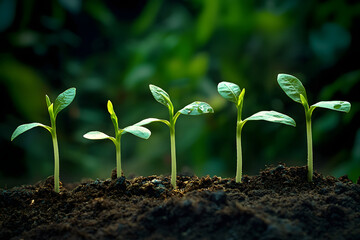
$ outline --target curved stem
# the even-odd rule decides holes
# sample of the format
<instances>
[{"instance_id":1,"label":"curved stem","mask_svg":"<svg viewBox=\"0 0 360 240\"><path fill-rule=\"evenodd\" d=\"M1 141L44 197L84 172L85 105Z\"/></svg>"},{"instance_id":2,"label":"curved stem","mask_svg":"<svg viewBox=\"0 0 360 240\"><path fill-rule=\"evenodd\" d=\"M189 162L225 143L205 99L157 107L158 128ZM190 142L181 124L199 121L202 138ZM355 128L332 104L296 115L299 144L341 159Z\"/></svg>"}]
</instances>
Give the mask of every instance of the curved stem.
<instances>
[{"instance_id":1,"label":"curved stem","mask_svg":"<svg viewBox=\"0 0 360 240\"><path fill-rule=\"evenodd\" d=\"M307 143L308 157L307 161L308 169L308 175L307 177L309 182L312 182L313 174L313 154L312 137L311 120L311 116L306 115L306 123L307 139Z\"/></svg>"}]
</instances>

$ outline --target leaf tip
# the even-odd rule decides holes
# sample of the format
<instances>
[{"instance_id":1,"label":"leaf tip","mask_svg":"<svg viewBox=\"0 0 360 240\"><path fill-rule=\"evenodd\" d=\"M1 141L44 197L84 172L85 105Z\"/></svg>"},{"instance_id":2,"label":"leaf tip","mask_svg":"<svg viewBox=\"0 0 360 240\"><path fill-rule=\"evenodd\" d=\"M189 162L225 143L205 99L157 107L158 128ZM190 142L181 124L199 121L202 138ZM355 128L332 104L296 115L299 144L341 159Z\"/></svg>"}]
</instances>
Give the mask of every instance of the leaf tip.
<instances>
[{"instance_id":1,"label":"leaf tip","mask_svg":"<svg viewBox=\"0 0 360 240\"><path fill-rule=\"evenodd\" d=\"M76 93L76 88L74 87L72 87L68 89L64 92L73 92L75 97Z\"/></svg>"},{"instance_id":2,"label":"leaf tip","mask_svg":"<svg viewBox=\"0 0 360 240\"><path fill-rule=\"evenodd\" d=\"M157 87L158 86L152 85L154 84L149 84L149 87L150 91L151 91Z\"/></svg>"},{"instance_id":3,"label":"leaf tip","mask_svg":"<svg viewBox=\"0 0 360 240\"><path fill-rule=\"evenodd\" d=\"M280 72L277 76L277 78L278 82L280 79L284 77L285 74L281 73Z\"/></svg>"},{"instance_id":4,"label":"leaf tip","mask_svg":"<svg viewBox=\"0 0 360 240\"><path fill-rule=\"evenodd\" d=\"M290 79L294 79L300 82L300 80L294 76L289 74L283 73L279 73L277 76L278 83L280 81L284 81Z\"/></svg>"}]
</instances>

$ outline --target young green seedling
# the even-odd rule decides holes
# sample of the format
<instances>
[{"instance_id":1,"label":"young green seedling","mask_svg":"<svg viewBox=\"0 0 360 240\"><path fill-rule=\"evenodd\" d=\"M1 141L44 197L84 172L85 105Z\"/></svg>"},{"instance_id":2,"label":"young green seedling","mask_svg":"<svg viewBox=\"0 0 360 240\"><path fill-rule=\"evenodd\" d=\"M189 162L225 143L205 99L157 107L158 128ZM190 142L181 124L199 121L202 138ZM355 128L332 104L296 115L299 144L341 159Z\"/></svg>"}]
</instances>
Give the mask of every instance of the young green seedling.
<instances>
[{"instance_id":1,"label":"young green seedling","mask_svg":"<svg viewBox=\"0 0 360 240\"><path fill-rule=\"evenodd\" d=\"M176 187L176 155L175 134L175 124L180 114L189 115L199 115L208 113L212 113L214 112L212 108L208 103L196 101L186 106L180 110L174 115L174 108L169 96L167 92L160 88L154 85L149 85L150 90L155 100L164 105L168 108L169 112L169 121L155 118L148 118L134 125L141 126L154 122L163 122L169 127L170 131L171 153L171 183L175 189Z\"/></svg>"},{"instance_id":2,"label":"young green seedling","mask_svg":"<svg viewBox=\"0 0 360 240\"><path fill-rule=\"evenodd\" d=\"M271 122L280 123L293 126L295 127L296 125L295 121L290 117L281 113L274 111L261 111L252 115L244 120L241 119L245 89L240 90L239 86L233 83L227 82L220 82L218 85L218 91L221 96L227 100L235 103L237 108L237 124L236 135L237 155L237 159L236 182L241 182L242 174L242 158L241 135L242 129L246 122L256 120L263 120Z\"/></svg>"},{"instance_id":3,"label":"young green seedling","mask_svg":"<svg viewBox=\"0 0 360 240\"><path fill-rule=\"evenodd\" d=\"M107 103L107 108L111 118L115 131L115 137L108 136L107 134L97 131L92 131L87 133L82 137L93 140L109 139L115 144L116 150L117 177L120 177L122 175L121 160L121 137L126 133L130 133L136 136L144 139L148 139L150 137L151 133L147 128L139 126L134 126L136 125L129 126L123 129L119 129L118 124L118 119L113 108L113 104L109 99Z\"/></svg>"},{"instance_id":4,"label":"young green seedling","mask_svg":"<svg viewBox=\"0 0 360 240\"><path fill-rule=\"evenodd\" d=\"M298 103L302 104L305 110L306 124L307 138L308 160L308 181L311 182L313 177L313 153L312 140L311 117L313 112L315 108L319 107L337 111L346 112L346 113L350 111L351 105L348 101L322 101L312 105L309 108L309 106L305 89L300 80L295 77L291 75L285 74L278 74L277 80L280 86L287 95L293 100Z\"/></svg>"},{"instance_id":5,"label":"young green seedling","mask_svg":"<svg viewBox=\"0 0 360 240\"><path fill-rule=\"evenodd\" d=\"M56 118L59 112L68 106L72 102L75 97L76 93L76 88L70 88L62 93L56 98L55 103L51 103L49 98L46 94L46 102L48 110L50 116L51 126L47 126L40 123L33 123L25 124L18 126L12 135L11 140L12 141L18 136L23 133L35 127L42 127L48 130L51 134L52 138L54 153L54 191L58 193L59 191L59 156L58 143L56 129Z\"/></svg>"}]
</instances>

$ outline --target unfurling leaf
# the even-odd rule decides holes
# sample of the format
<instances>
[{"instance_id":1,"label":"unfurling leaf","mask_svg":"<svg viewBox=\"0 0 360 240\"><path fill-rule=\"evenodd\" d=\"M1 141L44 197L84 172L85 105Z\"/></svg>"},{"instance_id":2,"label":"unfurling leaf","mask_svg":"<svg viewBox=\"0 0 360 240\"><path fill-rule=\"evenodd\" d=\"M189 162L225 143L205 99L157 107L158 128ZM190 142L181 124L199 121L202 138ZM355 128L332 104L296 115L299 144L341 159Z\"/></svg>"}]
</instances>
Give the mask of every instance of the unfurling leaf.
<instances>
[{"instance_id":1,"label":"unfurling leaf","mask_svg":"<svg viewBox=\"0 0 360 240\"><path fill-rule=\"evenodd\" d=\"M11 139L11 141L21 134L35 127L37 127L39 126L44 128L51 132L51 128L50 127L40 123L30 123L28 124L23 124L17 127L13 133Z\"/></svg>"},{"instance_id":2,"label":"unfurling leaf","mask_svg":"<svg viewBox=\"0 0 360 240\"><path fill-rule=\"evenodd\" d=\"M51 104L50 97L49 99L48 95L46 95L46 103L48 108L49 108Z\"/></svg>"},{"instance_id":3,"label":"unfurling leaf","mask_svg":"<svg viewBox=\"0 0 360 240\"><path fill-rule=\"evenodd\" d=\"M137 126L133 125L134 126L130 126L123 129L124 133L128 132L136 136L144 139L148 139L149 138L151 134L150 130L146 128L141 126Z\"/></svg>"},{"instance_id":4,"label":"unfurling leaf","mask_svg":"<svg viewBox=\"0 0 360 240\"><path fill-rule=\"evenodd\" d=\"M301 94L307 99L306 93L305 89L300 80L295 77L291 75L285 74L278 74L277 80L280 86L283 90L290 98L299 103L301 103L301 101L300 94Z\"/></svg>"},{"instance_id":5,"label":"unfurling leaf","mask_svg":"<svg viewBox=\"0 0 360 240\"><path fill-rule=\"evenodd\" d=\"M169 96L167 92L166 92L162 89L154 85L150 84L149 87L152 94L155 99L155 100L171 109L172 105L172 104Z\"/></svg>"},{"instance_id":6,"label":"unfurling leaf","mask_svg":"<svg viewBox=\"0 0 360 240\"><path fill-rule=\"evenodd\" d=\"M74 88L70 88L59 95L56 99L54 105L54 116L56 117L58 113L69 105L74 100L76 93L76 89Z\"/></svg>"},{"instance_id":7,"label":"unfurling leaf","mask_svg":"<svg viewBox=\"0 0 360 240\"><path fill-rule=\"evenodd\" d=\"M351 108L351 104L349 102L345 101L321 101L311 106L311 108L312 110L316 108L317 107L329 109L337 111L345 112L347 113L349 112Z\"/></svg>"},{"instance_id":8,"label":"unfurling leaf","mask_svg":"<svg viewBox=\"0 0 360 240\"><path fill-rule=\"evenodd\" d=\"M237 85L233 83L229 82L220 82L218 85L217 89L219 94L224 98L229 101L231 101L235 103L238 103L238 98L240 94L240 87Z\"/></svg>"},{"instance_id":9,"label":"unfurling leaf","mask_svg":"<svg viewBox=\"0 0 360 240\"><path fill-rule=\"evenodd\" d=\"M274 111L263 111L256 113L253 115L244 120L244 122L254 120L262 120L271 122L280 123L293 126L295 127L296 125L295 121L290 117L284 114Z\"/></svg>"},{"instance_id":10,"label":"unfurling leaf","mask_svg":"<svg viewBox=\"0 0 360 240\"><path fill-rule=\"evenodd\" d=\"M52 102L48 108L49 115L51 119L55 119L56 117L54 115L54 106Z\"/></svg>"},{"instance_id":11,"label":"unfurling leaf","mask_svg":"<svg viewBox=\"0 0 360 240\"><path fill-rule=\"evenodd\" d=\"M242 109L242 105L241 105L243 101L245 93L245 88L243 88L238 99L237 106L240 106Z\"/></svg>"},{"instance_id":12,"label":"unfurling leaf","mask_svg":"<svg viewBox=\"0 0 360 240\"><path fill-rule=\"evenodd\" d=\"M307 99L301 94L300 93L300 97L301 103L304 107L308 109L309 106L308 105Z\"/></svg>"},{"instance_id":13,"label":"unfurling leaf","mask_svg":"<svg viewBox=\"0 0 360 240\"><path fill-rule=\"evenodd\" d=\"M109 99L107 103L107 108L109 113L115 129L119 128L118 127L118 119L115 112L113 108L113 105L111 101Z\"/></svg>"},{"instance_id":14,"label":"unfurling leaf","mask_svg":"<svg viewBox=\"0 0 360 240\"><path fill-rule=\"evenodd\" d=\"M109 100L108 100L107 104L107 108L110 115L116 115L114 111L112 102Z\"/></svg>"},{"instance_id":15,"label":"unfurling leaf","mask_svg":"<svg viewBox=\"0 0 360 240\"><path fill-rule=\"evenodd\" d=\"M196 101L184 107L183 109L179 110L180 113L186 115L199 115L209 113L213 113L214 111L212 108L208 103Z\"/></svg>"}]
</instances>

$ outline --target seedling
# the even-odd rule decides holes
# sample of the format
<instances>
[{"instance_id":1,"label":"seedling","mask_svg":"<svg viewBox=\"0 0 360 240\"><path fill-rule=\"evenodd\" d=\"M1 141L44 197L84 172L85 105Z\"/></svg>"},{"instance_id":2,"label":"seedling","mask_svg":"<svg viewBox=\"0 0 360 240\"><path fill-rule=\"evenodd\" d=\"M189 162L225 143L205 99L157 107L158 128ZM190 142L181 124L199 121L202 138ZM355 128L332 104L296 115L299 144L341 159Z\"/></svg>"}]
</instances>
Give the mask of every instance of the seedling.
<instances>
[{"instance_id":1,"label":"seedling","mask_svg":"<svg viewBox=\"0 0 360 240\"><path fill-rule=\"evenodd\" d=\"M52 138L54 153L54 190L57 194L59 191L59 156L58 143L56 129L56 118L59 112L68 106L72 102L75 97L76 93L76 88L70 88L62 93L56 98L55 103L51 103L50 99L46 94L46 102L48 109L49 114L51 123L51 126L47 126L43 124L39 123L33 123L25 124L18 126L15 130L12 135L11 140L12 141L18 136L23 133L35 127L42 127L48 130L51 134Z\"/></svg>"},{"instance_id":2,"label":"seedling","mask_svg":"<svg viewBox=\"0 0 360 240\"><path fill-rule=\"evenodd\" d=\"M308 161L307 163L308 167L308 175L307 177L309 182L312 182L313 174L313 151L311 121L311 117L313 112L315 108L319 107L342 112L349 112L351 108L351 104L346 101L321 101L317 103L312 105L309 108L306 92L304 87L299 79L291 75L285 74L278 74L277 80L280 86L287 95L293 100L298 103L302 104L305 110L306 124L307 139Z\"/></svg>"},{"instance_id":3,"label":"seedling","mask_svg":"<svg viewBox=\"0 0 360 240\"><path fill-rule=\"evenodd\" d=\"M153 118L149 118L141 121L135 125L142 126L154 122L160 122L165 123L169 127L170 131L171 153L171 183L175 189L176 187L176 156L175 133L175 124L180 114L189 115L199 115L208 113L212 113L214 112L211 106L208 103L196 101L186 106L180 110L174 115L174 108L169 96L167 92L160 88L154 85L149 85L150 90L155 100L164 105L168 108L169 112L169 121L161 119Z\"/></svg>"},{"instance_id":4,"label":"seedling","mask_svg":"<svg viewBox=\"0 0 360 240\"><path fill-rule=\"evenodd\" d=\"M140 126L134 126L136 125L129 126L123 129L119 129L118 124L118 119L113 108L113 104L109 99L107 103L107 108L111 118L115 131L115 137L108 136L107 134L97 131L92 131L87 133L82 137L93 140L109 139L115 144L116 150L117 175L118 178L122 175L121 160L121 137L126 133L130 133L136 136L144 139L148 139L150 137L151 133L147 128Z\"/></svg>"},{"instance_id":5,"label":"seedling","mask_svg":"<svg viewBox=\"0 0 360 240\"><path fill-rule=\"evenodd\" d=\"M237 183L241 182L242 174L242 158L241 135L242 129L246 122L256 120L263 120L271 122L280 123L293 126L295 127L296 125L295 121L290 117L281 113L274 111L261 111L252 115L244 120L241 119L244 97L245 93L245 89L240 90L239 86L233 83L229 82L220 82L218 85L218 91L221 96L227 100L235 103L237 108L237 125L236 134L237 156L237 162L236 177L235 179Z\"/></svg>"}]
</instances>

